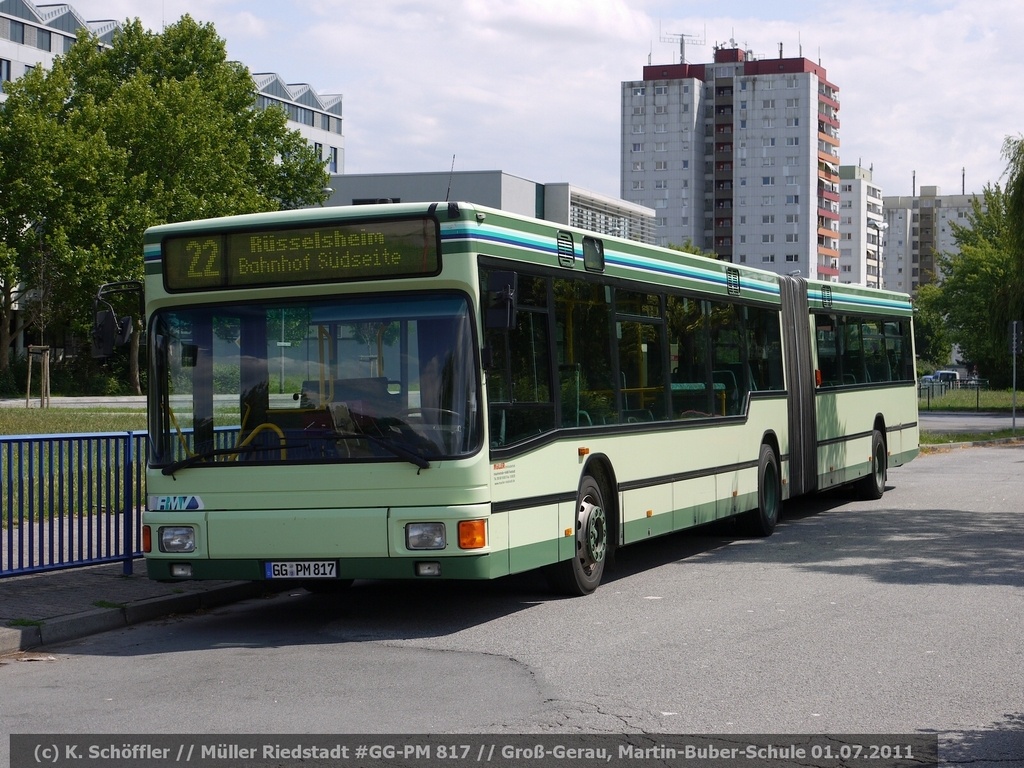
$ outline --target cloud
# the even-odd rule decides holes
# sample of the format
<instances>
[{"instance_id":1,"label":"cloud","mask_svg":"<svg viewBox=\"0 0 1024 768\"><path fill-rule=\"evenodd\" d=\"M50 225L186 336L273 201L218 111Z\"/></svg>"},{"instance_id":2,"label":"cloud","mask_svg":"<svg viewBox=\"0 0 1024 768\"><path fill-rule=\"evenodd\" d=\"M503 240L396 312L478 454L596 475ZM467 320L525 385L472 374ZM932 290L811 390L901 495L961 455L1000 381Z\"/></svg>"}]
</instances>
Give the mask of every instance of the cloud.
<instances>
[{"instance_id":1,"label":"cloud","mask_svg":"<svg viewBox=\"0 0 1024 768\"><path fill-rule=\"evenodd\" d=\"M142 17L145 24L176 20L184 12L213 23L228 43L229 53L255 70L276 72L289 82L306 82L322 94L344 93L346 170L363 173L447 170L454 153L462 170L497 169L540 181L566 181L607 195L619 195L620 82L639 79L649 56L655 64L678 60L679 43L661 39L675 32L707 37L702 46L690 37L686 50L690 62L710 62L715 44L735 43L763 58L802 55L826 67L829 80L840 89L841 163L874 166L875 180L886 195L910 194L915 170L918 185L938 185L945 193L960 192L961 168L966 168L968 193L998 180L1006 166L999 155L1004 138L1024 131L1024 105L1017 96L1024 69L1017 51L1024 27L1018 0L860 0L827 6L800 0L781 5L738 0L708 17L708 4L687 0L456 0L438 4L396 0L357 3L350 0L161 0L83 0L81 6L102 10L103 18Z\"/></svg>"}]
</instances>

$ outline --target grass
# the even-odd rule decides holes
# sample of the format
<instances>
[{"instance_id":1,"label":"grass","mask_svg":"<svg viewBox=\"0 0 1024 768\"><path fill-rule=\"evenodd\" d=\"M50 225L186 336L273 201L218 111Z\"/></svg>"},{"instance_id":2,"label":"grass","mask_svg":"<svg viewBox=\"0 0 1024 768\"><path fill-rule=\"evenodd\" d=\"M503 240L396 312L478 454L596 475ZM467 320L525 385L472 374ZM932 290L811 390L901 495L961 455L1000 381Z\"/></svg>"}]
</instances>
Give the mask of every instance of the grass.
<instances>
[{"instance_id":1,"label":"grass","mask_svg":"<svg viewBox=\"0 0 1024 768\"><path fill-rule=\"evenodd\" d=\"M1024 439L1024 429L1012 430L1006 430L978 433L947 433L920 431L920 445L925 446L940 446L960 443L983 442L1001 440Z\"/></svg>"},{"instance_id":2,"label":"grass","mask_svg":"<svg viewBox=\"0 0 1024 768\"><path fill-rule=\"evenodd\" d=\"M99 409L65 408L50 408L46 409L32 408L6 407L0 408L0 435L33 435L146 430L146 416L144 411L139 409L120 409L113 406Z\"/></svg>"},{"instance_id":3,"label":"grass","mask_svg":"<svg viewBox=\"0 0 1024 768\"><path fill-rule=\"evenodd\" d=\"M936 394L930 397L919 398L919 410L924 411L968 411L1011 412L1013 404L1013 390L989 390L970 388L948 390L942 394ZM1017 392L1017 409L1024 411L1024 392Z\"/></svg>"}]
</instances>

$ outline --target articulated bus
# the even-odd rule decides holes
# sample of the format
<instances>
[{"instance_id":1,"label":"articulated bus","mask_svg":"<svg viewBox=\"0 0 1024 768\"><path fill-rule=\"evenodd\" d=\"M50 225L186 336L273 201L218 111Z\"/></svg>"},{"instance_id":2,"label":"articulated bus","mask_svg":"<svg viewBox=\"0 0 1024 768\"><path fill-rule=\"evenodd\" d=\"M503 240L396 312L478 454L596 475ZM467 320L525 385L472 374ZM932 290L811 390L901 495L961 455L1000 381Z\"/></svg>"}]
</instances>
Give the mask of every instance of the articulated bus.
<instances>
[{"instance_id":1,"label":"articulated bus","mask_svg":"<svg viewBox=\"0 0 1024 768\"><path fill-rule=\"evenodd\" d=\"M882 497L888 467L904 464L919 452L911 302L906 295L785 276L459 202L338 207L240 216L153 227L143 240L149 367L149 444L143 542L149 577L157 579L297 580L312 591L335 589L357 579L489 579L543 567L558 590L580 596L594 591L617 547L735 516L752 536L771 535L785 499L850 483L869 499Z\"/></svg>"}]
</instances>

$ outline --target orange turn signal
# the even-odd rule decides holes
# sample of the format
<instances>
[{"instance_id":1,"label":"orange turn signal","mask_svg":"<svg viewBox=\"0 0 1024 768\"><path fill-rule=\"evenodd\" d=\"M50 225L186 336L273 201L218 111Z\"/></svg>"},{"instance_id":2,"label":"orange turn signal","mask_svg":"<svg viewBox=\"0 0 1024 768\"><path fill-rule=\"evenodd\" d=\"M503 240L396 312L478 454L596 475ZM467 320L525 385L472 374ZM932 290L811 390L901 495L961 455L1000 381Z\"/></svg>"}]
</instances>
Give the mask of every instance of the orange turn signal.
<instances>
[{"instance_id":1,"label":"orange turn signal","mask_svg":"<svg viewBox=\"0 0 1024 768\"><path fill-rule=\"evenodd\" d=\"M460 521L458 525L458 541L460 549L477 549L486 547L487 543L486 538L486 520L470 520L468 521Z\"/></svg>"},{"instance_id":2,"label":"orange turn signal","mask_svg":"<svg viewBox=\"0 0 1024 768\"><path fill-rule=\"evenodd\" d=\"M151 545L151 528L148 526L142 526L142 551L149 554L152 550Z\"/></svg>"}]
</instances>

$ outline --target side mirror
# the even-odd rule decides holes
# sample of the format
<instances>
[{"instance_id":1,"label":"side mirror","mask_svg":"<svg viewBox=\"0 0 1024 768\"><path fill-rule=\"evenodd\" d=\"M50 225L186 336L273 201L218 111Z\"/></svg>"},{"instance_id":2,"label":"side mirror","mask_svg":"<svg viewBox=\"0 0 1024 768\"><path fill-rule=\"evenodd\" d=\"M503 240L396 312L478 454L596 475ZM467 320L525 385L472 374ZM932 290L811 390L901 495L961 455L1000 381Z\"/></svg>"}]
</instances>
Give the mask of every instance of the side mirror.
<instances>
[{"instance_id":1,"label":"side mirror","mask_svg":"<svg viewBox=\"0 0 1024 768\"><path fill-rule=\"evenodd\" d=\"M95 313L95 319L92 332L92 358L107 358L113 355L118 329L113 312L109 310L102 310Z\"/></svg>"}]
</instances>

